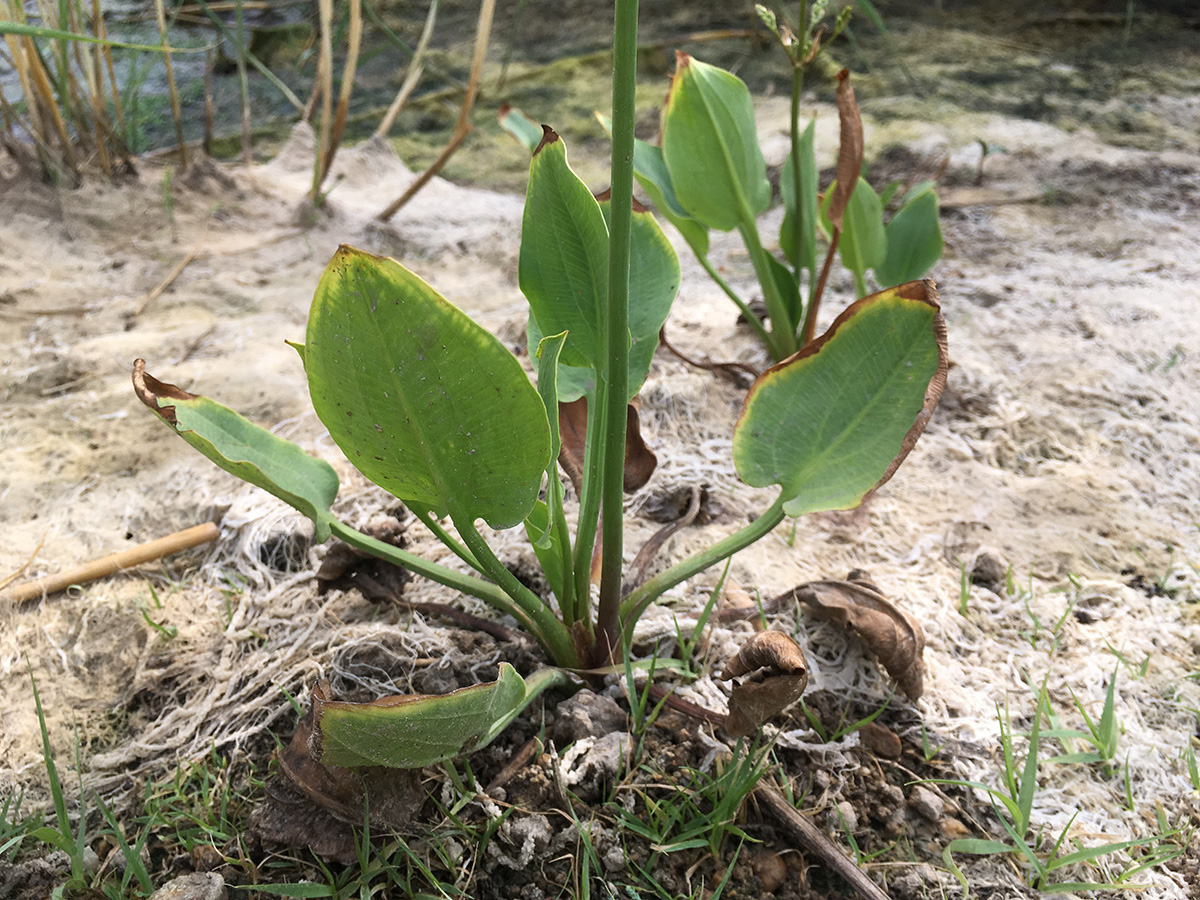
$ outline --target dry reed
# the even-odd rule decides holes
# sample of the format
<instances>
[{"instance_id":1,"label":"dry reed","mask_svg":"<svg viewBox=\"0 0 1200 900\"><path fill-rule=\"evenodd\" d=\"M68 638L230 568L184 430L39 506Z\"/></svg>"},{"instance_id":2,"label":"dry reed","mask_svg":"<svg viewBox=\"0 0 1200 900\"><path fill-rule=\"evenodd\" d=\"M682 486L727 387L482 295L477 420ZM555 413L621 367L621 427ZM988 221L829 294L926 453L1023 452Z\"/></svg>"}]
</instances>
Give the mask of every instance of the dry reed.
<instances>
[{"instance_id":1,"label":"dry reed","mask_svg":"<svg viewBox=\"0 0 1200 900\"><path fill-rule=\"evenodd\" d=\"M164 62L173 118L175 125L181 167L186 168L187 164L187 154L182 122L182 109L177 89L167 32L167 25L163 0L155 0L155 8L157 25L162 43Z\"/></svg>"},{"instance_id":2,"label":"dry reed","mask_svg":"<svg viewBox=\"0 0 1200 900\"><path fill-rule=\"evenodd\" d=\"M467 89L454 130L447 144L437 158L405 191L402 195L390 204L375 217L380 221L387 221L406 204L439 172L469 134L473 127L470 118L481 83L483 65L486 55L495 8L495 0L483 0L477 24L475 46Z\"/></svg>"},{"instance_id":3,"label":"dry reed","mask_svg":"<svg viewBox=\"0 0 1200 900\"><path fill-rule=\"evenodd\" d=\"M251 113L248 80L246 66L246 59L248 44L246 37L244 15L244 3L240 0L236 0L235 6L236 26L236 61L242 106L241 125L241 145L243 164L248 167L252 164L251 127Z\"/></svg>"},{"instance_id":4,"label":"dry reed","mask_svg":"<svg viewBox=\"0 0 1200 900\"><path fill-rule=\"evenodd\" d=\"M20 157L19 144L32 144L35 164L44 178L57 183L79 183L85 169L95 164L106 177L115 174L114 158L119 158L128 166L130 153L123 140L124 116L102 13L97 0L63 0L57 3L41 0L29 15L19 0L6 0L0 7L0 29L20 87L24 108L0 97L4 127L0 134L14 155ZM28 16L36 14L40 24L31 23ZM109 95L112 99L112 116L109 111Z\"/></svg>"},{"instance_id":5,"label":"dry reed","mask_svg":"<svg viewBox=\"0 0 1200 900\"><path fill-rule=\"evenodd\" d=\"M424 70L423 61L433 31L440 0L432 0L423 30L409 64L405 78L395 98L375 131L374 136L379 139L386 138L404 105L419 81Z\"/></svg>"},{"instance_id":6,"label":"dry reed","mask_svg":"<svg viewBox=\"0 0 1200 900\"><path fill-rule=\"evenodd\" d=\"M322 104L312 186L309 195L312 202L317 203L325 169L325 159L329 151L329 138L331 133L333 88L332 84L333 54L332 41L333 19L333 0L318 0L319 40L318 69L313 91L307 104L305 118L310 118L318 98Z\"/></svg>"},{"instance_id":7,"label":"dry reed","mask_svg":"<svg viewBox=\"0 0 1200 900\"><path fill-rule=\"evenodd\" d=\"M323 149L314 183L312 196L315 202L322 185L327 176L344 133L361 44L362 30L362 15L361 0L349 0L349 30L347 55L341 82L335 118L330 128L323 117ZM332 91L331 75L332 65L329 65L330 80L325 85L325 97L330 99Z\"/></svg>"},{"instance_id":8,"label":"dry reed","mask_svg":"<svg viewBox=\"0 0 1200 900\"><path fill-rule=\"evenodd\" d=\"M370 17L374 29L394 43L399 40L364 0L349 0L345 55L337 95L334 84L336 10L334 0L318 0L318 68L307 105L251 51L245 11L270 9L258 0L196 0L167 12L165 0L154 0L153 13L159 44L153 47L110 40L100 0L36 0L32 7L20 0L0 0L0 36L19 85L19 96L0 91L0 138L13 156L54 183L78 184L88 169L110 176L133 169L131 145L140 120L136 95L140 82L137 69L123 88L118 81L113 46L161 57L169 98L177 154L184 167L188 162L183 109L169 32L182 16L208 24L235 49L241 100L242 157L247 165L251 160L251 114L248 67L259 70L308 121L316 120L318 136L310 198L319 203L337 152L345 137L364 32L364 14ZM439 171L472 130L470 115L478 96L496 0L482 0L471 68L454 132L438 158L380 218L389 218ZM431 0L422 32L399 91L374 132L384 140L427 68L427 55L441 0ZM212 74L214 55L212 46L205 48L203 146L206 153L212 145L214 126ZM236 22L225 23L216 12L234 12Z\"/></svg>"}]
</instances>

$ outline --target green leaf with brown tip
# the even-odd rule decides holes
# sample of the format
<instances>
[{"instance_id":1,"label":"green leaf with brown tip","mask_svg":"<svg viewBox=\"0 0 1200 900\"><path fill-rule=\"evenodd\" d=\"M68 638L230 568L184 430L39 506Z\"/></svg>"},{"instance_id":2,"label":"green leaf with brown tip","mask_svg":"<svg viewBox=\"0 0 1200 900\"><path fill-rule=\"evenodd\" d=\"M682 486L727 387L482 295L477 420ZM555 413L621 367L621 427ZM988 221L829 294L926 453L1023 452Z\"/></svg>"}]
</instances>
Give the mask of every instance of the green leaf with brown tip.
<instances>
[{"instance_id":1,"label":"green leaf with brown tip","mask_svg":"<svg viewBox=\"0 0 1200 900\"><path fill-rule=\"evenodd\" d=\"M532 159L523 218L518 267L519 287L527 299L541 336L569 332L560 360L566 366L602 368L604 340L601 311L608 290L608 230L596 198L568 165L563 141L548 128L544 138Z\"/></svg>"},{"instance_id":2,"label":"green leaf with brown tip","mask_svg":"<svg viewBox=\"0 0 1200 900\"><path fill-rule=\"evenodd\" d=\"M636 202L632 214L631 231L629 289L629 332L630 336L627 401L637 395L646 379L658 344L659 333L668 316L680 286L681 272L678 258L670 242L652 213ZM559 362L557 388L560 402L571 402L594 392L596 377L594 368L569 365ZM536 348L543 339L540 318L534 313L530 318L527 333L529 348ZM611 204L606 194L597 199L606 228Z\"/></svg>"},{"instance_id":3,"label":"green leaf with brown tip","mask_svg":"<svg viewBox=\"0 0 1200 900\"><path fill-rule=\"evenodd\" d=\"M145 372L145 362L140 359L134 362L133 381L138 398L191 446L224 470L271 493L313 520L316 538L320 543L329 538L330 508L338 492L338 476L329 464L304 452L300 447L251 422L232 410L205 397L192 394L173 385L161 382Z\"/></svg>"},{"instance_id":4,"label":"green leaf with brown tip","mask_svg":"<svg viewBox=\"0 0 1200 900\"><path fill-rule=\"evenodd\" d=\"M532 154L536 150L543 138L543 127L519 109L505 103L498 109L498 121L500 126L511 135Z\"/></svg>"},{"instance_id":5,"label":"green leaf with brown tip","mask_svg":"<svg viewBox=\"0 0 1200 900\"><path fill-rule=\"evenodd\" d=\"M909 283L862 298L844 311L826 333L798 353L765 372L750 389L734 433L733 452L737 472L746 483L756 487L782 486L786 514L794 516L809 512L853 508L894 473L923 430L943 388L948 365L945 328L932 281Z\"/></svg>"},{"instance_id":6,"label":"green leaf with brown tip","mask_svg":"<svg viewBox=\"0 0 1200 900\"><path fill-rule=\"evenodd\" d=\"M693 217L709 227L727 232L767 209L771 192L757 138L753 106L747 85L730 73L676 51L677 67L663 116L662 152L678 203Z\"/></svg>"},{"instance_id":7,"label":"green leaf with brown tip","mask_svg":"<svg viewBox=\"0 0 1200 900\"><path fill-rule=\"evenodd\" d=\"M363 703L330 700L323 691L313 690L314 730L309 743L313 758L326 765L346 767L381 766L396 768L420 768L483 748L500 733L527 703L526 683L510 664L501 662L497 681L467 687L442 695L400 695Z\"/></svg>"},{"instance_id":8,"label":"green leaf with brown tip","mask_svg":"<svg viewBox=\"0 0 1200 900\"><path fill-rule=\"evenodd\" d=\"M543 403L518 361L499 341L399 263L344 246L337 251L321 278L310 311L304 357L314 409L348 459L368 478L404 501L471 523L480 517L495 529L517 526L533 508L550 455L550 428Z\"/></svg>"}]
</instances>

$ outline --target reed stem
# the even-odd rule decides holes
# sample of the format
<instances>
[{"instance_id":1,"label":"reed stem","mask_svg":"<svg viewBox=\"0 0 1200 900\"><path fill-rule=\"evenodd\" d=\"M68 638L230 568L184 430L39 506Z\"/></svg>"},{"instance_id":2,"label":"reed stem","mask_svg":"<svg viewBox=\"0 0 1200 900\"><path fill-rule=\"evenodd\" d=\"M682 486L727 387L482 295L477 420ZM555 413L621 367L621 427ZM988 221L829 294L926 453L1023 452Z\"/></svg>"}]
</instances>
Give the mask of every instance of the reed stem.
<instances>
[{"instance_id":1,"label":"reed stem","mask_svg":"<svg viewBox=\"0 0 1200 900\"><path fill-rule=\"evenodd\" d=\"M439 0L432 0L423 30L409 64L406 75L401 87L375 132L376 138L386 138L405 103L418 83L423 72L423 59L434 29Z\"/></svg>"},{"instance_id":2,"label":"reed stem","mask_svg":"<svg viewBox=\"0 0 1200 900\"><path fill-rule=\"evenodd\" d=\"M327 177L344 133L361 43L362 29L362 13L361 0L349 0L349 35L347 56L343 73L335 117L317 184L317 190Z\"/></svg>"},{"instance_id":3,"label":"reed stem","mask_svg":"<svg viewBox=\"0 0 1200 900\"><path fill-rule=\"evenodd\" d=\"M169 94L176 133L181 170L187 167L187 152L183 129L181 105L177 88L167 31L167 25L163 0L155 0L156 20L160 36Z\"/></svg>"}]
</instances>

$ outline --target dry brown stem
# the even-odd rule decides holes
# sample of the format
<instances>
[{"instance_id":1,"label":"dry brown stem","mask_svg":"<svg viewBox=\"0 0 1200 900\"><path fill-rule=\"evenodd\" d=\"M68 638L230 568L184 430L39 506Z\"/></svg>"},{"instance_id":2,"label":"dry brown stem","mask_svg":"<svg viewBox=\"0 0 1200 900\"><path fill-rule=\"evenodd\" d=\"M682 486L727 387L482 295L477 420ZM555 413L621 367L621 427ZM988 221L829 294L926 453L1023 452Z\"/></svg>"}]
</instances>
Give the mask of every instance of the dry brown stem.
<instances>
[{"instance_id":1,"label":"dry brown stem","mask_svg":"<svg viewBox=\"0 0 1200 900\"><path fill-rule=\"evenodd\" d=\"M11 604L18 604L60 591L72 585L81 584L109 576L130 568L215 540L219 535L219 530L214 523L209 522L128 549L13 588L0 596Z\"/></svg>"}]
</instances>

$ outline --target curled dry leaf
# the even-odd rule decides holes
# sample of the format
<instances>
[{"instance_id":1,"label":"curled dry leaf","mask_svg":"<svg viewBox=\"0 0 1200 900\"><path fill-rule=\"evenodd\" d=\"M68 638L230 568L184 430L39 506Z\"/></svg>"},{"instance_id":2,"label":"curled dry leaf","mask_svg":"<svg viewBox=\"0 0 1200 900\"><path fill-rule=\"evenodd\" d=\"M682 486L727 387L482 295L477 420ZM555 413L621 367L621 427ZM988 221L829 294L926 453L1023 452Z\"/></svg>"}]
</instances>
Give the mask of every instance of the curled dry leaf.
<instances>
[{"instance_id":1,"label":"curled dry leaf","mask_svg":"<svg viewBox=\"0 0 1200 900\"><path fill-rule=\"evenodd\" d=\"M754 599L731 574L726 579L720 602L720 609L733 611L742 610L752 615L757 610Z\"/></svg>"},{"instance_id":2,"label":"curled dry leaf","mask_svg":"<svg viewBox=\"0 0 1200 900\"><path fill-rule=\"evenodd\" d=\"M185 401L197 399L197 395L188 392L172 384L161 382L145 371L145 360L140 358L135 360L132 378L135 391L141 402L173 426L177 424L174 405L160 405L160 399Z\"/></svg>"},{"instance_id":3,"label":"curled dry leaf","mask_svg":"<svg viewBox=\"0 0 1200 900\"><path fill-rule=\"evenodd\" d=\"M559 403L559 424L561 439L559 461L578 493L581 489L586 439L588 407L585 397L568 403ZM628 405L626 440L626 458L623 488L626 493L633 493L646 484L657 465L657 457L644 441L640 433L640 399L636 396Z\"/></svg>"},{"instance_id":4,"label":"curled dry leaf","mask_svg":"<svg viewBox=\"0 0 1200 900\"><path fill-rule=\"evenodd\" d=\"M851 196L855 189L861 172L864 150L863 128L859 111L847 69L842 69L837 75L838 82L836 96L840 125L840 143L836 169L836 184L829 211L830 222L837 228L841 230L844 214Z\"/></svg>"},{"instance_id":5,"label":"curled dry leaf","mask_svg":"<svg viewBox=\"0 0 1200 900\"><path fill-rule=\"evenodd\" d=\"M821 618L839 623L859 636L910 699L916 700L922 693L924 672L923 653L925 640L922 628L915 619L888 601L863 570L853 570L845 580L814 581L793 589L792 594Z\"/></svg>"},{"instance_id":6,"label":"curled dry leaf","mask_svg":"<svg viewBox=\"0 0 1200 900\"><path fill-rule=\"evenodd\" d=\"M727 664L721 677L727 680L744 675L743 681L733 687L729 703L729 712L724 729L734 737L750 736L758 732L765 721L799 699L807 685L808 675L807 665L802 650L791 637L780 632L766 631L754 635Z\"/></svg>"}]
</instances>

